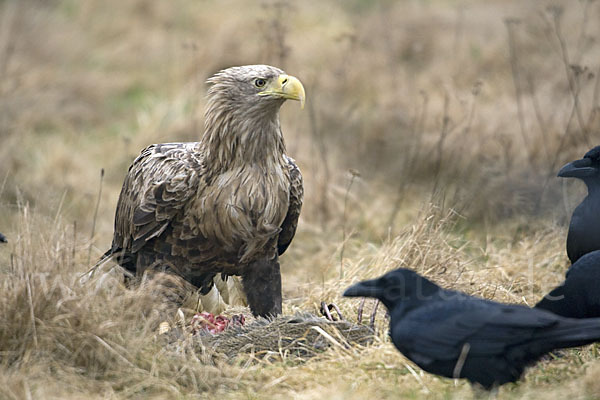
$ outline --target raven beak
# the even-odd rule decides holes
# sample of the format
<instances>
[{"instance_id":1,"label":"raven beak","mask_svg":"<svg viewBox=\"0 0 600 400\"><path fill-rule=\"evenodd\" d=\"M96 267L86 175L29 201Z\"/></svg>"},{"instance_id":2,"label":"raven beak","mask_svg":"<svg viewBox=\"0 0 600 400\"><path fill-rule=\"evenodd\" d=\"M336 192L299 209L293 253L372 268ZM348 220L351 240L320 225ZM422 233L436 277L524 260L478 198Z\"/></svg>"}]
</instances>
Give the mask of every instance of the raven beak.
<instances>
[{"instance_id":1,"label":"raven beak","mask_svg":"<svg viewBox=\"0 0 600 400\"><path fill-rule=\"evenodd\" d=\"M296 100L300 101L301 108L304 108L305 100L305 90L300 80L295 77L283 74L276 78L270 85L258 94L261 96L274 96L286 99Z\"/></svg>"},{"instance_id":2,"label":"raven beak","mask_svg":"<svg viewBox=\"0 0 600 400\"><path fill-rule=\"evenodd\" d=\"M360 282L348 288L344 291L343 296L348 297L367 297L380 298L383 293L383 289L379 285L378 279L374 279Z\"/></svg>"},{"instance_id":3,"label":"raven beak","mask_svg":"<svg viewBox=\"0 0 600 400\"><path fill-rule=\"evenodd\" d=\"M568 177L583 178L592 176L597 173L597 169L594 167L592 167L592 160L589 158L584 158L569 163L562 167L558 173L557 177Z\"/></svg>"}]
</instances>

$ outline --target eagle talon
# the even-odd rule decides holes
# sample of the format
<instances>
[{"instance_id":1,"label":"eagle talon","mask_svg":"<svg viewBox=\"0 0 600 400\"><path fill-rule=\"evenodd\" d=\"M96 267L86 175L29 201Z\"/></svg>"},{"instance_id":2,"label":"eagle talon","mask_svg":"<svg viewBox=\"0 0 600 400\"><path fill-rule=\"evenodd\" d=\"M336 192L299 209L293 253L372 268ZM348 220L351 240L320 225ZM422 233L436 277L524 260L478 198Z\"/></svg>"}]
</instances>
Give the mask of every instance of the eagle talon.
<instances>
[{"instance_id":1,"label":"eagle talon","mask_svg":"<svg viewBox=\"0 0 600 400\"><path fill-rule=\"evenodd\" d=\"M326 317L326 319L333 322L333 321L337 321L339 319L340 321L345 320L338 306L334 303L327 304L326 302L322 301L320 305L320 311L322 315ZM337 320L331 313L331 309L335 310L338 316Z\"/></svg>"},{"instance_id":2,"label":"eagle talon","mask_svg":"<svg viewBox=\"0 0 600 400\"><path fill-rule=\"evenodd\" d=\"M338 304L332 303L328 306L331 307L335 310L339 317L340 322L341 321L345 320L345 319L342 314L341 311L337 305Z\"/></svg>"},{"instance_id":3,"label":"eagle talon","mask_svg":"<svg viewBox=\"0 0 600 400\"><path fill-rule=\"evenodd\" d=\"M328 305L324 302L326 301L322 301L320 304L320 312L327 320L332 321L333 321L333 318L331 314Z\"/></svg>"}]
</instances>

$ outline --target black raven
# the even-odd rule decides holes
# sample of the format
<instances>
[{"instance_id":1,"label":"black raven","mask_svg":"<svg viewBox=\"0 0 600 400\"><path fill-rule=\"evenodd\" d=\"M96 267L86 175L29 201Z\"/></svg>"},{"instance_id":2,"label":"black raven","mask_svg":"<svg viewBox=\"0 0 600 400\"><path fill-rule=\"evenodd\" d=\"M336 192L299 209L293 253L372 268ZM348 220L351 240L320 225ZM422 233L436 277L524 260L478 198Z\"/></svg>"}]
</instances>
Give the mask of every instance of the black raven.
<instances>
[{"instance_id":1,"label":"black raven","mask_svg":"<svg viewBox=\"0 0 600 400\"><path fill-rule=\"evenodd\" d=\"M543 310L517 305L507 305L474 297L460 292L443 289L427 279L408 269L397 269L377 279L360 282L344 291L344 296L355 297L373 297L381 300L391 313L390 334L393 342L400 352L428 372L451 378L465 378L488 389L519 379L526 367L551 350L584 345L600 339L600 319L574 319L564 318Z\"/></svg>"},{"instance_id":2,"label":"black raven","mask_svg":"<svg viewBox=\"0 0 600 400\"><path fill-rule=\"evenodd\" d=\"M586 184L588 191L587 197L577 206L572 215L567 238L567 253L571 263L575 263L581 256L595 250L600 250L600 145L592 149L585 154L584 158L569 163L562 167L557 175L560 177L572 177L580 179Z\"/></svg>"},{"instance_id":3,"label":"black raven","mask_svg":"<svg viewBox=\"0 0 600 400\"><path fill-rule=\"evenodd\" d=\"M571 266L567 272L565 281L554 289L543 298L535 307L540 309L544 309L565 317L576 318L595 318L600 317L600 292L598 289L600 282L600 249L584 255L580 258Z\"/></svg>"},{"instance_id":4,"label":"black raven","mask_svg":"<svg viewBox=\"0 0 600 400\"><path fill-rule=\"evenodd\" d=\"M1 233L0 234L0 243L6 243L7 241L6 237Z\"/></svg>"}]
</instances>

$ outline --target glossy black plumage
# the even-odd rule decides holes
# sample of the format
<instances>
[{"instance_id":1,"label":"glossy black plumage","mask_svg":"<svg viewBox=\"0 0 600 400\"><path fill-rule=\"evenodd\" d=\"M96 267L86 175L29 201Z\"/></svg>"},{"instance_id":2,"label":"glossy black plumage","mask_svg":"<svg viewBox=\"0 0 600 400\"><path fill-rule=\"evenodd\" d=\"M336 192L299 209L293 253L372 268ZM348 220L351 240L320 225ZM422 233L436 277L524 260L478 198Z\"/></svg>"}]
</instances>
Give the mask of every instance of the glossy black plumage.
<instances>
[{"instance_id":1,"label":"glossy black plumage","mask_svg":"<svg viewBox=\"0 0 600 400\"><path fill-rule=\"evenodd\" d=\"M600 145L587 152L583 158L567 164L559 171L558 176L567 178L571 177L581 179L586 185L588 190L588 194L582 202L577 206L572 215L567 238L567 253L571 263L575 263L582 256L592 251L600 250Z\"/></svg>"},{"instance_id":2,"label":"glossy black plumage","mask_svg":"<svg viewBox=\"0 0 600 400\"><path fill-rule=\"evenodd\" d=\"M582 159L571 162L562 167L558 174L559 177L569 177L581 179L587 186L588 194L584 199L575 209L571 217L567 239L567 254L572 264L567 272L565 281L548 293L535 307L547 310L562 316L573 318L593 318L600 317L600 293L597 289L600 285L600 244L600 145L586 153Z\"/></svg>"},{"instance_id":3,"label":"glossy black plumage","mask_svg":"<svg viewBox=\"0 0 600 400\"><path fill-rule=\"evenodd\" d=\"M547 310L559 315L572 318L596 318L600 317L600 251L594 251L579 258L567 271L565 281L558 286L545 296L535 307Z\"/></svg>"},{"instance_id":4,"label":"glossy black plumage","mask_svg":"<svg viewBox=\"0 0 600 400\"><path fill-rule=\"evenodd\" d=\"M546 311L517 305L503 304L474 297L460 292L445 290L411 270L397 269L377 279L361 282L347 289L343 296L358 297L374 297L380 299L387 307L391 315L390 334L394 345L408 358L428 372L451 378L465 378L488 389L501 384L518 380L526 367L548 352L556 349L583 345L600 339L600 319L574 319L564 318Z\"/></svg>"},{"instance_id":5,"label":"glossy black plumage","mask_svg":"<svg viewBox=\"0 0 600 400\"><path fill-rule=\"evenodd\" d=\"M6 237L1 233L0 234L0 243L6 243L7 241Z\"/></svg>"}]
</instances>

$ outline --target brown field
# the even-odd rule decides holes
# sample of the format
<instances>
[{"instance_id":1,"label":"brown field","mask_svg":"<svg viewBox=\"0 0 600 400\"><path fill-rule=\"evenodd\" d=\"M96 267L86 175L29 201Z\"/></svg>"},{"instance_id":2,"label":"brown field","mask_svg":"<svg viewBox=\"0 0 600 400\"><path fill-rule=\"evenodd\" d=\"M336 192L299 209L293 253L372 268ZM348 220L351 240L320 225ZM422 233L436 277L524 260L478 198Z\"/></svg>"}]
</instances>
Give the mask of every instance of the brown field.
<instances>
[{"instance_id":1,"label":"brown field","mask_svg":"<svg viewBox=\"0 0 600 400\"><path fill-rule=\"evenodd\" d=\"M284 313L317 312L319 301L336 302L348 318L355 321L358 301L340 297L345 286L401 266L418 270L441 284L495 300L531 305L562 279L568 263L564 247L569 214L586 192L583 183L555 179L558 168L600 142L600 3L592 0L392 1L379 0L307 1L178 0L157 2L138 0L0 0L0 230L10 241L0 248L0 399L69 398L395 399L402 398L460 399L473 397L469 384L426 374L399 354L387 338L383 311L378 316L376 342L367 346L335 347L310 359L283 357L260 361L244 355L234 360L200 357L188 343L165 347L157 337L157 326L167 313L151 285L129 291L110 273L82 287L77 280L110 245L115 205L128 166L141 149L154 142L198 140L202 131L207 76L226 66L261 63L273 64L302 79L308 95L305 111L290 103L282 107L282 123L288 150L303 171L306 193L298 234L282 261ZM551 398L600 399L600 360L596 345L570 351L530 368L520 383L502 386L498 399Z\"/></svg>"}]
</instances>

